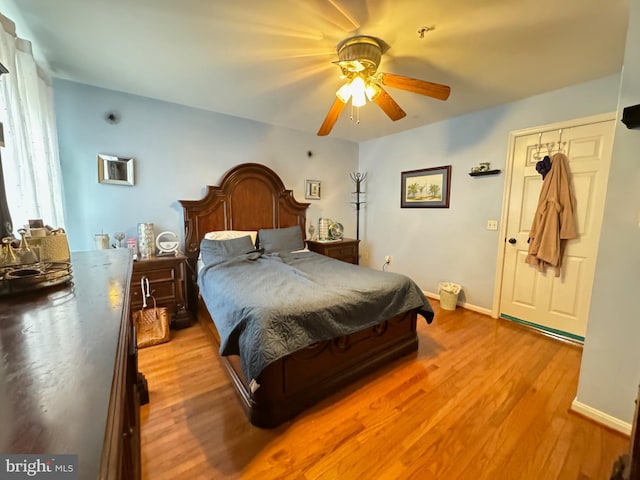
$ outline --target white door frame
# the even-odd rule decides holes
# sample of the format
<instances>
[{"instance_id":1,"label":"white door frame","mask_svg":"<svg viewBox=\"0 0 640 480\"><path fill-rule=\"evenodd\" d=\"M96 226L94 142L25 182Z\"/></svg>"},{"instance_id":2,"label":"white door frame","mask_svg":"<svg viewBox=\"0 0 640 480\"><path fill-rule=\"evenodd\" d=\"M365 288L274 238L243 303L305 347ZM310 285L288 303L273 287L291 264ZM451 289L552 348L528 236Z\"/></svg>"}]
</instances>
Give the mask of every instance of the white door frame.
<instances>
[{"instance_id":1,"label":"white door frame","mask_svg":"<svg viewBox=\"0 0 640 480\"><path fill-rule=\"evenodd\" d=\"M556 131L563 129L607 121L615 120L617 116L617 112L610 112L591 116L523 129L510 132L508 145L504 189L502 202L500 226L498 238L498 244L496 264L496 276L494 282L494 290L491 314L492 317L498 319L500 311L500 302L503 279L503 272L506 247L506 231L512 180L515 143L516 137L526 135L543 133Z\"/></svg>"}]
</instances>

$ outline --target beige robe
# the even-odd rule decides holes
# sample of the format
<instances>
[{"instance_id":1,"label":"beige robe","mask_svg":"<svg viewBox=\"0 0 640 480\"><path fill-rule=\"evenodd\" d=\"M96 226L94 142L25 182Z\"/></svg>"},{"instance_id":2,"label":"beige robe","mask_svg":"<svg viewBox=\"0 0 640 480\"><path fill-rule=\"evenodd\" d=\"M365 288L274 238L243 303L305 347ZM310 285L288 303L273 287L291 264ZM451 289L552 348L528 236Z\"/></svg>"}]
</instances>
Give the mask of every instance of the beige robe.
<instances>
[{"instance_id":1,"label":"beige robe","mask_svg":"<svg viewBox=\"0 0 640 480\"><path fill-rule=\"evenodd\" d=\"M543 182L536 212L531 226L529 247L525 262L537 267L539 271L544 271L547 265L555 267L556 277L560 276L560 272L566 240L577 238L577 229L574 214L567 157L562 153L553 154L551 168Z\"/></svg>"}]
</instances>

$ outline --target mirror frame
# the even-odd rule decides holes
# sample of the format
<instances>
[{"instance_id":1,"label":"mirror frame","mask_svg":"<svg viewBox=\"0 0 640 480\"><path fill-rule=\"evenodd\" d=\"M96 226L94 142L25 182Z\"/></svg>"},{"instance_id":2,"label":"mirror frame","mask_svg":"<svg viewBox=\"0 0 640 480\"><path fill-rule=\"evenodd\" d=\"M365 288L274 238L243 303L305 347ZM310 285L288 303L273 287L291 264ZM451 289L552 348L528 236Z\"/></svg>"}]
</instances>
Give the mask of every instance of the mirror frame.
<instances>
[{"instance_id":1,"label":"mirror frame","mask_svg":"<svg viewBox=\"0 0 640 480\"><path fill-rule=\"evenodd\" d=\"M98 182L104 184L110 184L130 186L134 186L134 159L103 154L98 154Z\"/></svg>"}]
</instances>

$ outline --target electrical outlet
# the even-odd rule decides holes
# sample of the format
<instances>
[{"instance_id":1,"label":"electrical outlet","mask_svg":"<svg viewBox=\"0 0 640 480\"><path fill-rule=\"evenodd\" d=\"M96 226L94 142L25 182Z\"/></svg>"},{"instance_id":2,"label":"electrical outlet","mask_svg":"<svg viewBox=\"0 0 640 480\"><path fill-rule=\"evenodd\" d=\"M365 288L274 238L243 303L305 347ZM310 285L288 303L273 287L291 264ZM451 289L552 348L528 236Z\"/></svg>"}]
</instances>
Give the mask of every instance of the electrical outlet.
<instances>
[{"instance_id":1,"label":"electrical outlet","mask_svg":"<svg viewBox=\"0 0 640 480\"><path fill-rule=\"evenodd\" d=\"M390 264L391 262L391 257L387 255L386 257L385 255L385 264Z\"/></svg>"},{"instance_id":2,"label":"electrical outlet","mask_svg":"<svg viewBox=\"0 0 640 480\"><path fill-rule=\"evenodd\" d=\"M487 230L494 230L494 231L498 229L498 221L496 220L488 220L487 223Z\"/></svg>"}]
</instances>

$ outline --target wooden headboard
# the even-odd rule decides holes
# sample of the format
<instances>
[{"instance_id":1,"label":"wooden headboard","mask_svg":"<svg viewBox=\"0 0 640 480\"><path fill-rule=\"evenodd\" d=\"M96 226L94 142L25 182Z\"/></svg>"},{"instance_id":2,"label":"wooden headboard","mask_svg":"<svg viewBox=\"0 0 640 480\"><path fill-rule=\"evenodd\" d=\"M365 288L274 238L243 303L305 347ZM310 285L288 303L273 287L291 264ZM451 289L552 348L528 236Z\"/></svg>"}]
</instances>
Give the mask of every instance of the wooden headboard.
<instances>
[{"instance_id":1,"label":"wooden headboard","mask_svg":"<svg viewBox=\"0 0 640 480\"><path fill-rule=\"evenodd\" d=\"M184 212L185 242L186 255L194 264L198 256L200 243L207 232L223 230L256 230L268 228L280 228L299 225L305 236L306 211L310 204L296 201L291 190L287 190L279 176L271 169L263 165L255 163L244 163L236 166L226 172L217 186L208 186L205 196L200 200L179 200Z\"/></svg>"}]
</instances>

